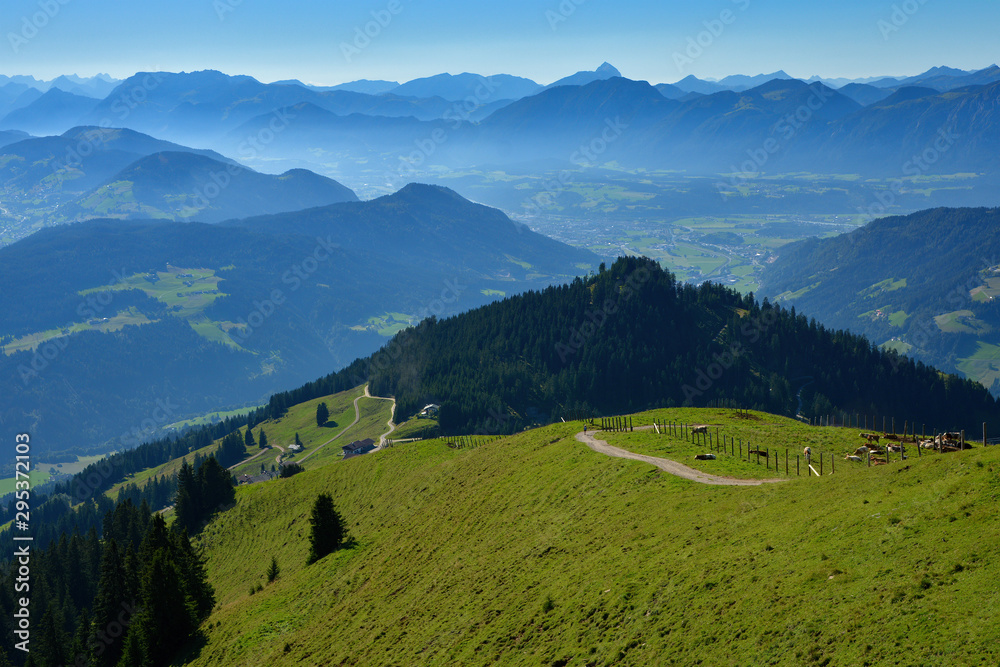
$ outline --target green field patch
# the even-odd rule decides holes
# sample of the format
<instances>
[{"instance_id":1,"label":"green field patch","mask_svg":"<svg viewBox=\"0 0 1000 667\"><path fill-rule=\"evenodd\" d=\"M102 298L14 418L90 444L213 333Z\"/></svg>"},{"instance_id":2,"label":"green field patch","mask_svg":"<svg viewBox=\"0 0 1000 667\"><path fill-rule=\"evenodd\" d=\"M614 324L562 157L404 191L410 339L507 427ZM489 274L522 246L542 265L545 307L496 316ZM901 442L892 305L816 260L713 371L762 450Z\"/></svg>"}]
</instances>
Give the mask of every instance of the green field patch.
<instances>
[{"instance_id":1,"label":"green field patch","mask_svg":"<svg viewBox=\"0 0 1000 667\"><path fill-rule=\"evenodd\" d=\"M193 330L205 339L225 345L237 350L246 351L228 335L228 329L221 324L210 320L206 317L202 315L188 318L188 322Z\"/></svg>"},{"instance_id":2,"label":"green field patch","mask_svg":"<svg viewBox=\"0 0 1000 667\"><path fill-rule=\"evenodd\" d=\"M904 311L897 311L888 316L888 320L891 325L897 327L902 327L910 316Z\"/></svg>"},{"instance_id":3,"label":"green field patch","mask_svg":"<svg viewBox=\"0 0 1000 667\"><path fill-rule=\"evenodd\" d=\"M3 352L8 355L22 351L33 350L45 342L85 331L96 331L107 333L118 331L127 326L132 325L139 326L156 322L133 307L126 311L121 311L111 317L97 318L77 323L58 329L52 329L41 332L32 333L12 341L3 346Z\"/></svg>"},{"instance_id":4,"label":"green field patch","mask_svg":"<svg viewBox=\"0 0 1000 667\"><path fill-rule=\"evenodd\" d=\"M981 383L987 387L991 387L994 381L1000 378L1000 346L977 340L975 353L971 356L961 360L955 365L967 377Z\"/></svg>"},{"instance_id":5,"label":"green field patch","mask_svg":"<svg viewBox=\"0 0 1000 667\"><path fill-rule=\"evenodd\" d=\"M801 297L821 284L819 281L795 291L787 291L775 297L777 301L796 299Z\"/></svg>"},{"instance_id":6,"label":"green field patch","mask_svg":"<svg viewBox=\"0 0 1000 667\"><path fill-rule=\"evenodd\" d=\"M29 472L29 479L31 488L37 487L49 481L51 475L48 471L48 465L41 469L37 466ZM16 484L18 479L15 477L0 479L0 497L12 493L17 489Z\"/></svg>"},{"instance_id":7,"label":"green field patch","mask_svg":"<svg viewBox=\"0 0 1000 667\"><path fill-rule=\"evenodd\" d=\"M858 292L858 296L873 298L884 292L892 292L907 287L907 280L904 278L898 281L891 279L886 279L875 284Z\"/></svg>"},{"instance_id":8,"label":"green field patch","mask_svg":"<svg viewBox=\"0 0 1000 667\"><path fill-rule=\"evenodd\" d=\"M226 296L219 288L219 282L223 279L216 276L214 269L200 268L181 268L168 265L167 270L148 273L137 273L114 284L89 289L79 292L83 296L98 292L140 289L148 295L166 304L175 316L186 317L202 312L217 299Z\"/></svg>"},{"instance_id":9,"label":"green field patch","mask_svg":"<svg viewBox=\"0 0 1000 667\"><path fill-rule=\"evenodd\" d=\"M481 292L484 296L490 297L492 296L505 297L506 293L503 291L492 289L482 289Z\"/></svg>"},{"instance_id":10,"label":"green field patch","mask_svg":"<svg viewBox=\"0 0 1000 667\"><path fill-rule=\"evenodd\" d=\"M890 339L892 340L887 341L880 346L884 349L896 351L898 353L903 355L907 354L913 349L912 345L897 338Z\"/></svg>"},{"instance_id":11,"label":"green field patch","mask_svg":"<svg viewBox=\"0 0 1000 667\"><path fill-rule=\"evenodd\" d=\"M991 331L991 327L984 322L974 317L974 313L970 310L961 310L939 315L934 318L935 322L941 331L947 333L967 333L981 335Z\"/></svg>"}]
</instances>

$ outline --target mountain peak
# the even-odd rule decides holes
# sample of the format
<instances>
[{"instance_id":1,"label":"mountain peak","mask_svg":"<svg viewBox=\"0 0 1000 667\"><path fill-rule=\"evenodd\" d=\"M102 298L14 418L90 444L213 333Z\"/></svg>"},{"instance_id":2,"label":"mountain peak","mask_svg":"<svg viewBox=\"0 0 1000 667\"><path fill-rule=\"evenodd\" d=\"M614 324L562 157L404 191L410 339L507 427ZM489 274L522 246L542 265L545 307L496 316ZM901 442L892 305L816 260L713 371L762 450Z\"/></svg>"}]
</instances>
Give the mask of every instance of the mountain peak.
<instances>
[{"instance_id":1,"label":"mountain peak","mask_svg":"<svg viewBox=\"0 0 1000 667\"><path fill-rule=\"evenodd\" d=\"M602 65L595 70L598 74L602 74L611 77L620 77L622 76L619 70L606 61Z\"/></svg>"}]
</instances>

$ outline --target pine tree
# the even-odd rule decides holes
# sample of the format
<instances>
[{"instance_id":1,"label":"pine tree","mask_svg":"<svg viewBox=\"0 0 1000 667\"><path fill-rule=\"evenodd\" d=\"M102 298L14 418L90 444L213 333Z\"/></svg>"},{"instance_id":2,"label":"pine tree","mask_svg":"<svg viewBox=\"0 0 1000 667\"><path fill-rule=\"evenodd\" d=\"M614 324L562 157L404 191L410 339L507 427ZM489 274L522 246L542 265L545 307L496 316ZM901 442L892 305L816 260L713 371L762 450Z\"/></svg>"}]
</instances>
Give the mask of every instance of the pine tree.
<instances>
[{"instance_id":1,"label":"pine tree","mask_svg":"<svg viewBox=\"0 0 1000 667\"><path fill-rule=\"evenodd\" d=\"M280 570L277 562L276 557L272 556L271 563L266 573L268 583L274 582L280 574Z\"/></svg>"},{"instance_id":2,"label":"pine tree","mask_svg":"<svg viewBox=\"0 0 1000 667\"><path fill-rule=\"evenodd\" d=\"M340 547L345 537L345 529L342 519L334 507L332 497L328 494L320 494L317 498L312 509L310 520L311 527L310 542L310 553L307 563L312 563L332 552Z\"/></svg>"},{"instance_id":3,"label":"pine tree","mask_svg":"<svg viewBox=\"0 0 1000 667\"><path fill-rule=\"evenodd\" d=\"M295 435L295 444L300 447L305 447L300 439L298 432L296 432Z\"/></svg>"},{"instance_id":4,"label":"pine tree","mask_svg":"<svg viewBox=\"0 0 1000 667\"><path fill-rule=\"evenodd\" d=\"M122 605L132 603L131 595L133 591L128 590L129 579L124 562L116 540L112 539L105 545L100 567L100 577L97 596L94 601L92 626L97 631L102 631L116 621L122 609ZM103 667L113 667L118 661L121 651L121 643L114 642L91 655L92 664Z\"/></svg>"},{"instance_id":5,"label":"pine tree","mask_svg":"<svg viewBox=\"0 0 1000 667\"><path fill-rule=\"evenodd\" d=\"M200 500L200 489L197 484L195 474L190 465L184 461L178 475L178 488L175 500L175 515L177 524L191 532L196 528L199 523L202 512Z\"/></svg>"},{"instance_id":6,"label":"pine tree","mask_svg":"<svg viewBox=\"0 0 1000 667\"><path fill-rule=\"evenodd\" d=\"M321 427L329 421L329 411L327 406L325 402L322 402L317 405L316 416L317 426Z\"/></svg>"},{"instance_id":7,"label":"pine tree","mask_svg":"<svg viewBox=\"0 0 1000 667\"><path fill-rule=\"evenodd\" d=\"M249 426L246 431L245 438L245 447L250 448L256 446L252 430Z\"/></svg>"},{"instance_id":8,"label":"pine tree","mask_svg":"<svg viewBox=\"0 0 1000 667\"><path fill-rule=\"evenodd\" d=\"M265 449L268 445L268 440L265 432L262 427L259 432L259 436L258 440L260 449Z\"/></svg>"}]
</instances>

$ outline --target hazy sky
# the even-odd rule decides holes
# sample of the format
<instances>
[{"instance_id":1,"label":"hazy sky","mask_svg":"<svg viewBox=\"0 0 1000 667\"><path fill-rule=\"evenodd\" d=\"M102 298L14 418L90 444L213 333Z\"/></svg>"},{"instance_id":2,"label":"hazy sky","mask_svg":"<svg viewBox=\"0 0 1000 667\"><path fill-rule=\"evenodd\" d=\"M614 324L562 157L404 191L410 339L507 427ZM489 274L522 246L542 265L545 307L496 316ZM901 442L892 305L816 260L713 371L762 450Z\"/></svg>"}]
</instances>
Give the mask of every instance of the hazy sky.
<instances>
[{"instance_id":1,"label":"hazy sky","mask_svg":"<svg viewBox=\"0 0 1000 667\"><path fill-rule=\"evenodd\" d=\"M656 83L677 81L687 75L718 78L733 73L755 74L783 69L792 76L857 77L888 74L913 75L938 64L976 70L998 61L1000 4L994 0L840 0L833 2L774 0L714 0L703 2L664 0L506 0L499 2L468 0L290 0L279 3L260 0L172 0L165 2L110 0L4 0L0 6L0 74L29 74L48 79L63 73L90 75L103 71L120 78L145 70L186 71L214 68L230 74L248 74L267 82L291 77L318 84L333 84L364 78L402 81L443 72L511 73L545 83L608 60L627 77Z\"/></svg>"}]
</instances>

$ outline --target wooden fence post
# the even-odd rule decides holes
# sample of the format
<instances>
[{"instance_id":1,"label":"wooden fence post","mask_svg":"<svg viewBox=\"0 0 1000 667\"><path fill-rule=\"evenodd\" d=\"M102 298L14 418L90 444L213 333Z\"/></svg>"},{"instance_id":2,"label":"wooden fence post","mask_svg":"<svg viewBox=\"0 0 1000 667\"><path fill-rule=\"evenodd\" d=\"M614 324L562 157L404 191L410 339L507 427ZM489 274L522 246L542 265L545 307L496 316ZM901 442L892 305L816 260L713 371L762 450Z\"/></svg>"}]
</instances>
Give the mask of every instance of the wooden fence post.
<instances>
[{"instance_id":1,"label":"wooden fence post","mask_svg":"<svg viewBox=\"0 0 1000 667\"><path fill-rule=\"evenodd\" d=\"M786 469L786 476L787 476L789 472L789 468L788 451L786 447L785 467Z\"/></svg>"},{"instance_id":2,"label":"wooden fence post","mask_svg":"<svg viewBox=\"0 0 1000 667\"><path fill-rule=\"evenodd\" d=\"M796 462L797 476L800 476L800 469L799 456L797 453L796 458Z\"/></svg>"}]
</instances>

